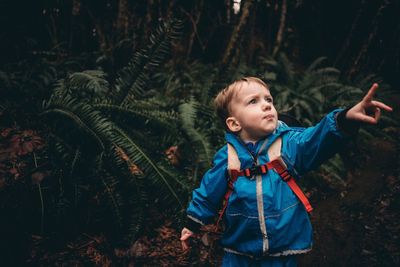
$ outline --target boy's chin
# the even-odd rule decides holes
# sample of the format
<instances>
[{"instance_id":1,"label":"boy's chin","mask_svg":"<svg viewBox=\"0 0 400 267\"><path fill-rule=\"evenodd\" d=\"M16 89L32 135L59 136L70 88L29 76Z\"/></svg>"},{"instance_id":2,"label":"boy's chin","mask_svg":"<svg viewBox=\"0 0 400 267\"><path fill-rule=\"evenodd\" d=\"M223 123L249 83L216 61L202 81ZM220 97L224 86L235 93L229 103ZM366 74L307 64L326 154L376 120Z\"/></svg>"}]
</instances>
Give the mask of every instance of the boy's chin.
<instances>
[{"instance_id":1,"label":"boy's chin","mask_svg":"<svg viewBox=\"0 0 400 267\"><path fill-rule=\"evenodd\" d=\"M277 128L276 125L274 126L268 127L263 130L265 131L263 131L265 135L269 135L273 133L276 129Z\"/></svg>"},{"instance_id":2,"label":"boy's chin","mask_svg":"<svg viewBox=\"0 0 400 267\"><path fill-rule=\"evenodd\" d=\"M262 131L263 132L259 134L259 136L258 140L259 140L265 137L270 135L270 134L274 133L274 132L276 129L276 127L274 128L265 129Z\"/></svg>"}]
</instances>

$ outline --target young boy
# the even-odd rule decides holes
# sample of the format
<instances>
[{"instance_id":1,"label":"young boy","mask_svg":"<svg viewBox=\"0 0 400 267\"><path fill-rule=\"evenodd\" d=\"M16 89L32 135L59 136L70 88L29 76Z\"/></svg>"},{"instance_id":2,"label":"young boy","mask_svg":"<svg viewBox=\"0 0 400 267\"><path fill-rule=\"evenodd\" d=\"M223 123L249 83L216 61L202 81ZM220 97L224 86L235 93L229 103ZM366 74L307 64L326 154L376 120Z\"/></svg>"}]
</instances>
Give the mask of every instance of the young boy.
<instances>
[{"instance_id":1,"label":"young boy","mask_svg":"<svg viewBox=\"0 0 400 267\"><path fill-rule=\"evenodd\" d=\"M392 112L392 108L380 102L373 100L373 96L379 85L374 84L361 102L346 110L337 109L331 112L316 125L308 128L291 128L279 120L268 86L258 78L247 77L233 83L219 93L215 100L217 113L227 127L226 141L237 153L241 170L270 162L268 149L277 139L281 140L280 153L290 173L296 178L315 168L333 155L357 128L359 122L374 124L378 122L381 109ZM288 184L272 169L263 174L257 173L250 177L243 175L238 177L233 186L224 215L226 229L220 241L225 251L222 266L296 266L296 255L310 251L312 246L312 228L305 207ZM211 223L221 207L225 194L228 189L228 145L224 145L215 155L213 166L204 176L198 189L194 190L192 199L187 210L188 221L186 226L182 231L180 239L184 250L188 248L188 239L203 225Z\"/></svg>"}]
</instances>

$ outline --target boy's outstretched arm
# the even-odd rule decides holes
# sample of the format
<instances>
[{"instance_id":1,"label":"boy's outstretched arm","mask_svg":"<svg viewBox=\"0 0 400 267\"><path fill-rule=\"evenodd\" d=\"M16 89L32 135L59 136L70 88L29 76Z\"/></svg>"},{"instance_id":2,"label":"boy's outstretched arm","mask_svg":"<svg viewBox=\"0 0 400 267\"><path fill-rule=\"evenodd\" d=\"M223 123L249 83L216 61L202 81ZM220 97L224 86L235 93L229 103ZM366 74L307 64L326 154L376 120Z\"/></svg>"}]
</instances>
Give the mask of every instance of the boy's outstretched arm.
<instances>
[{"instance_id":1,"label":"boy's outstretched arm","mask_svg":"<svg viewBox=\"0 0 400 267\"><path fill-rule=\"evenodd\" d=\"M283 147L284 155L288 165L292 167L299 176L303 175L309 171L314 169L338 152L344 142L356 134L361 123L372 124L377 124L382 110L388 111L392 111L392 108L383 103L373 99L375 93L378 88L378 84L374 83L368 92L359 103L348 109L342 110L336 109L323 118L319 123L314 126L295 131L288 132L284 137Z\"/></svg>"},{"instance_id":2,"label":"boy's outstretched arm","mask_svg":"<svg viewBox=\"0 0 400 267\"><path fill-rule=\"evenodd\" d=\"M377 124L379 120L382 109L386 111L392 111L392 108L381 102L373 100L374 95L379 86L377 83L374 83L368 92L362 100L346 112L346 119L371 124Z\"/></svg>"}]
</instances>

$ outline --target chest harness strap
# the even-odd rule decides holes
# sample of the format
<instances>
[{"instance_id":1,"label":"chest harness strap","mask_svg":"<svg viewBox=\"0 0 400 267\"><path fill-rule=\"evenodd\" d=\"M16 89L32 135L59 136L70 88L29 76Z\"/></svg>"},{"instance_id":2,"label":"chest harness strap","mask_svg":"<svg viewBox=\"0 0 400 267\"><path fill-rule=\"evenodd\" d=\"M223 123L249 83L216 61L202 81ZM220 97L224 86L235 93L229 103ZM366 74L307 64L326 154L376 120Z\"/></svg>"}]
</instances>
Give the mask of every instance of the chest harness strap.
<instances>
[{"instance_id":1,"label":"chest harness strap","mask_svg":"<svg viewBox=\"0 0 400 267\"><path fill-rule=\"evenodd\" d=\"M228 170L229 176L228 183L228 187L224 197L222 210L220 210L218 219L216 223L217 229L227 207L229 198L233 191L235 183L239 176L243 176L250 178L256 175L261 175L266 174L269 170L273 169L287 184L303 205L307 212L311 212L313 209L307 198L298 185L293 177L288 171L287 167L281 156L280 150L281 150L282 139L280 137L268 148L268 154L270 161L266 164L254 166L240 171L240 162L236 151L233 146L228 143L227 145L228 151Z\"/></svg>"}]
</instances>

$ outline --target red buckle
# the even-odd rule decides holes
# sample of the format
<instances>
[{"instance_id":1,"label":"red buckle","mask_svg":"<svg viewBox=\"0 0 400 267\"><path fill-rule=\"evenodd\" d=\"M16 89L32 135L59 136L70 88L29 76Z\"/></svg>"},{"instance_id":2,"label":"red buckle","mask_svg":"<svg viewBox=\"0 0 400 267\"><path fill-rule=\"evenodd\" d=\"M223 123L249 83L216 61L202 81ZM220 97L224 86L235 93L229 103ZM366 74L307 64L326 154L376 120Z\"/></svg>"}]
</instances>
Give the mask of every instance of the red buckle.
<instances>
[{"instance_id":1,"label":"red buckle","mask_svg":"<svg viewBox=\"0 0 400 267\"><path fill-rule=\"evenodd\" d=\"M263 165L257 165L250 168L244 170L244 173L246 177L250 177L254 175L259 175L267 173L268 169L266 168L265 164Z\"/></svg>"},{"instance_id":2,"label":"red buckle","mask_svg":"<svg viewBox=\"0 0 400 267\"><path fill-rule=\"evenodd\" d=\"M264 174L267 173L268 170L265 165L261 165L260 168L261 168L261 172Z\"/></svg>"},{"instance_id":3,"label":"red buckle","mask_svg":"<svg viewBox=\"0 0 400 267\"><path fill-rule=\"evenodd\" d=\"M237 177L240 176L252 177L254 175L258 175L267 173L269 168L268 168L267 164L263 164L265 165L257 165L250 168L245 169L241 171L235 170L236 169L230 170L231 179L234 181L236 181Z\"/></svg>"}]
</instances>

